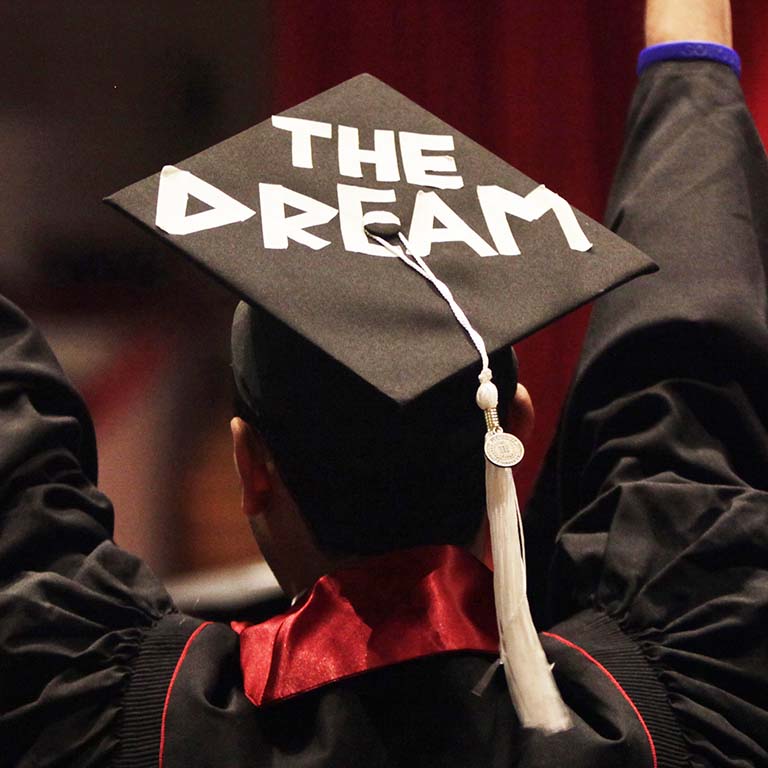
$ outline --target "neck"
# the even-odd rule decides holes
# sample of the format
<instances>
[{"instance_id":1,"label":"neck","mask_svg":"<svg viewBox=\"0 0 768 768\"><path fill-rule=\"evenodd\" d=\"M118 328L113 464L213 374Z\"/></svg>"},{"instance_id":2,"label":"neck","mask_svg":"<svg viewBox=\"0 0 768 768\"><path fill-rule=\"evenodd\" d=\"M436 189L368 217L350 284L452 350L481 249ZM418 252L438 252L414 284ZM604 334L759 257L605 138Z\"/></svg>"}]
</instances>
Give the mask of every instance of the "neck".
<instances>
[{"instance_id":1,"label":"neck","mask_svg":"<svg viewBox=\"0 0 768 768\"><path fill-rule=\"evenodd\" d=\"M319 578L335 571L364 563L379 555L337 555L329 554L315 548L314 556L292 572L286 583L280 582L283 589L292 599L298 599L311 589L314 584ZM479 561L486 564L488 560L488 523L485 517L481 526L472 542L464 548Z\"/></svg>"}]
</instances>

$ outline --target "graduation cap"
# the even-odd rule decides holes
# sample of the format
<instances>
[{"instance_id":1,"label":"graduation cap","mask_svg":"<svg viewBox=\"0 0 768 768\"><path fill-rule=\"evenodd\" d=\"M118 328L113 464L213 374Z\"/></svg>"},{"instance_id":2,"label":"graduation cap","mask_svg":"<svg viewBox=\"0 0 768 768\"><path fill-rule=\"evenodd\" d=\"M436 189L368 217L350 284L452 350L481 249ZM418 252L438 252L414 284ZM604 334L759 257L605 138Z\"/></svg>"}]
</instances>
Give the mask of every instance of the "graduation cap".
<instances>
[{"instance_id":1,"label":"graduation cap","mask_svg":"<svg viewBox=\"0 0 768 768\"><path fill-rule=\"evenodd\" d=\"M405 404L478 358L439 296L365 232L365 224L384 234L397 223L413 247L429 253L427 263L448 285L490 350L511 344L612 287L653 268L646 256L488 151L370 75L361 75L122 191L107 199L174 245L250 303L258 304L392 399Z\"/></svg>"},{"instance_id":2,"label":"graduation cap","mask_svg":"<svg viewBox=\"0 0 768 768\"><path fill-rule=\"evenodd\" d=\"M518 510L510 466L519 458L519 446L497 426L495 393L484 352L503 349L609 289L656 268L645 255L537 183L374 77L362 74L209 149L122 190L106 200L172 244L288 333L338 366L397 408L405 409L483 358L483 377L477 401L486 413L486 479L497 585L496 589L503 663L522 723L557 730L567 721L530 618L525 593ZM235 368L254 368L243 376L258 391L261 361L237 350L252 334L252 313L241 309L234 324Z\"/></svg>"}]
</instances>

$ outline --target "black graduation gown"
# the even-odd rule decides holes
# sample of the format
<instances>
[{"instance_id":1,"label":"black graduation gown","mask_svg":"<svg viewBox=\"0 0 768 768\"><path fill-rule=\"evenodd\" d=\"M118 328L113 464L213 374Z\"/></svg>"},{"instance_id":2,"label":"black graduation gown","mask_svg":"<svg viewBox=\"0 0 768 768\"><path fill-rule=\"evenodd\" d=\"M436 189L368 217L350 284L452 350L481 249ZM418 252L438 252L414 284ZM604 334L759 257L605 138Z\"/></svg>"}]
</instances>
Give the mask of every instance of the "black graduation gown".
<instances>
[{"instance_id":1,"label":"black graduation gown","mask_svg":"<svg viewBox=\"0 0 768 768\"><path fill-rule=\"evenodd\" d=\"M533 509L558 518L549 576L532 580L552 619L542 639L574 721L574 729L552 737L520 730L500 673L479 697L470 692L489 667L490 655L468 642L428 656L407 658L257 706L245 691L240 647L247 631L180 615L148 568L111 542L112 508L97 489L93 433L88 414L30 321L6 300L0 301L0 740L1 765L452 766L599 766L768 765L768 645L763 634L768 612L768 445L764 367L768 366L765 260L766 161L734 75L724 66L705 62L655 65L642 77L630 116L627 146L609 206L609 223L659 261L663 271L623 287L598 303L556 447ZM329 600L316 627L339 657L375 645L375 633L358 645L370 606L381 605L386 585L407 577L365 567L361 573L377 586L355 600ZM451 605L451 575L436 593L446 625L461 624L476 601ZM403 626L442 626L429 605L411 604L405 591L402 604ZM311 631L285 663L302 663L322 678L326 658L313 650ZM466 565L467 583L481 591L485 575ZM398 553L404 562L424 564L424 553ZM349 605L360 620L352 633L344 616ZM277 632L274 648L256 652L266 659L282 646ZM401 583L418 591L431 579ZM349 577L343 574L326 580L331 587Z\"/></svg>"}]
</instances>

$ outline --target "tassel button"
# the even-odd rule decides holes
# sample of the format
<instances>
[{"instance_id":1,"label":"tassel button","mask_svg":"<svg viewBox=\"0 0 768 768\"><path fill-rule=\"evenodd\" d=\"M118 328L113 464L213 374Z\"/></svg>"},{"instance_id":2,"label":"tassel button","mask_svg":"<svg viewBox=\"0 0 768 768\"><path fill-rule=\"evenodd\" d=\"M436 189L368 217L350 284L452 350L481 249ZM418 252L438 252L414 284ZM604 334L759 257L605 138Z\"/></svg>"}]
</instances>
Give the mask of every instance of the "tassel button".
<instances>
[{"instance_id":1,"label":"tassel button","mask_svg":"<svg viewBox=\"0 0 768 768\"><path fill-rule=\"evenodd\" d=\"M499 467L505 468L512 467L519 463L522 459L524 454L524 448L522 442L512 434L499 431L487 434L486 436L484 449L486 458L493 464Z\"/></svg>"}]
</instances>

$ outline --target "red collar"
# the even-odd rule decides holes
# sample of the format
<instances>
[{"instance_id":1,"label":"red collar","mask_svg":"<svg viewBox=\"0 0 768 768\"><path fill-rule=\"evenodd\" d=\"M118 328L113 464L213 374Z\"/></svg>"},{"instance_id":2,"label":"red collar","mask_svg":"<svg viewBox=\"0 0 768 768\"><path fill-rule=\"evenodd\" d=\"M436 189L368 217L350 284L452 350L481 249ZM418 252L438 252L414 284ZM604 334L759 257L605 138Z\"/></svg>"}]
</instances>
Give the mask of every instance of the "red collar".
<instances>
[{"instance_id":1,"label":"red collar","mask_svg":"<svg viewBox=\"0 0 768 768\"><path fill-rule=\"evenodd\" d=\"M320 578L305 601L286 613L256 625L233 623L233 627L240 635L240 656L246 696L257 706L293 696L354 675L425 656L460 651L499 653L491 571L465 550L454 546L429 546L390 553L368 559L364 563Z\"/></svg>"}]
</instances>

